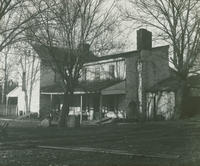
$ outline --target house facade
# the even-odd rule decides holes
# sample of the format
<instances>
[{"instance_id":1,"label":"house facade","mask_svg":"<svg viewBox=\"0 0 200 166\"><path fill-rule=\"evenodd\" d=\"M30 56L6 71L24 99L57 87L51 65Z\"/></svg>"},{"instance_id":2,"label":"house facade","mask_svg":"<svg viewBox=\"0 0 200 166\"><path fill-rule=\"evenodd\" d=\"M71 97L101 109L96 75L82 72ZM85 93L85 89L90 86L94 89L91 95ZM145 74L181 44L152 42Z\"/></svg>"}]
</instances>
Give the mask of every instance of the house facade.
<instances>
[{"instance_id":1,"label":"house facade","mask_svg":"<svg viewBox=\"0 0 200 166\"><path fill-rule=\"evenodd\" d=\"M81 72L81 76L79 83L74 92L73 99L70 108L70 114L80 115L82 120L90 120L99 119L105 117L126 118L130 119L139 118L148 118L150 112L147 107L148 101L147 90L154 85L170 76L170 73L168 57L168 46L156 47L152 48L152 33L144 29L139 29L137 32L137 50L133 51L99 57L95 56L85 63ZM47 67L44 67L41 59L40 62L40 67L39 74L40 78L38 82L39 84L34 91L40 92L33 97L39 99L36 101L39 107L35 110L39 115L43 117L49 114L49 112L58 113L61 108L64 101L62 97L64 93L59 75ZM35 50L40 56L41 52L36 49Z\"/></svg>"},{"instance_id":2,"label":"house facade","mask_svg":"<svg viewBox=\"0 0 200 166\"><path fill-rule=\"evenodd\" d=\"M137 50L118 54L109 55L101 57L96 57L84 64L81 74L80 83L75 90L70 109L70 114L82 115L81 116L83 120L89 120L98 119L103 117L134 118L145 118L148 116L146 106L147 102L146 93L147 89L160 81L169 77L168 52L168 46L164 46L152 48L152 33L144 29L137 30ZM40 115L47 114L50 110L59 111L64 101L62 101L63 90L59 82L59 76L50 69L41 70L40 89Z\"/></svg>"}]
</instances>

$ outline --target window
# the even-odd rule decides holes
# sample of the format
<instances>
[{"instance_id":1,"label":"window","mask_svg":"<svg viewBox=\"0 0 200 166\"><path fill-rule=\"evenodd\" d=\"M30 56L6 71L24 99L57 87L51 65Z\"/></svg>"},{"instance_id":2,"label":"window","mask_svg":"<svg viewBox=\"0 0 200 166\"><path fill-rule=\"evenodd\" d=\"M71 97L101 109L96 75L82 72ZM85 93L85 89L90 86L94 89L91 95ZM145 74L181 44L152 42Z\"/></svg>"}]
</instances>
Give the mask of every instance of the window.
<instances>
[{"instance_id":1,"label":"window","mask_svg":"<svg viewBox=\"0 0 200 166\"><path fill-rule=\"evenodd\" d=\"M100 78L100 68L101 67L97 66L95 68L95 80L99 80Z\"/></svg>"},{"instance_id":2,"label":"window","mask_svg":"<svg viewBox=\"0 0 200 166\"><path fill-rule=\"evenodd\" d=\"M115 77L115 73L114 72L115 66L113 65L109 65L109 77L110 79L114 79Z\"/></svg>"},{"instance_id":3,"label":"window","mask_svg":"<svg viewBox=\"0 0 200 166\"><path fill-rule=\"evenodd\" d=\"M87 80L87 68L83 68L82 71L82 80Z\"/></svg>"}]
</instances>

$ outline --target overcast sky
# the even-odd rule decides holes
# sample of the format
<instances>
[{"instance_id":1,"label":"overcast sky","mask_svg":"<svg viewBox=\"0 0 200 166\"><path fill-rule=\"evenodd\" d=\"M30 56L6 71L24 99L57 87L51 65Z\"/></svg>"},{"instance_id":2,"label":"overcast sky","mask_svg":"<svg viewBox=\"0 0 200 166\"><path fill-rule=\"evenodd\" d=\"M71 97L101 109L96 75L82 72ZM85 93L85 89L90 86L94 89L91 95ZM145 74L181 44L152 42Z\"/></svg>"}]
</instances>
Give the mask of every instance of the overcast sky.
<instances>
[{"instance_id":1,"label":"overcast sky","mask_svg":"<svg viewBox=\"0 0 200 166\"><path fill-rule=\"evenodd\" d=\"M123 20L121 24L121 25L120 29L123 30L123 33L119 34L119 39L118 37L119 42L125 42L125 48L121 51L127 51L136 50L136 43L137 45L136 36L136 32L139 28L133 21L125 21ZM151 27L145 26L141 27L140 28L144 28L152 32L153 42L153 47L164 45L167 45L167 43L163 41L164 42L159 41L155 39L155 35L157 31L156 29ZM134 10L134 8L129 6L128 0L116 0L117 2L117 7L121 9L123 8L127 8L129 10ZM112 5L113 0L109 0L105 3L109 6L111 3ZM119 12L118 10L115 11Z\"/></svg>"}]
</instances>

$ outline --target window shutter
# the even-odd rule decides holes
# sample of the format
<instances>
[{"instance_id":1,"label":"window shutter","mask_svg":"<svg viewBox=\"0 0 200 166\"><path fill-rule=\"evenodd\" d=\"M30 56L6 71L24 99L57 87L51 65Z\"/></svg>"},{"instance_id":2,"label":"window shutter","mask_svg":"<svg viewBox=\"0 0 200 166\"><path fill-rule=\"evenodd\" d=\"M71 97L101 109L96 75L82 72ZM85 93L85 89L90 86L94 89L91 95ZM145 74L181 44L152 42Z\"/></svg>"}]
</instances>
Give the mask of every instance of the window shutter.
<instances>
[{"instance_id":1,"label":"window shutter","mask_svg":"<svg viewBox=\"0 0 200 166\"><path fill-rule=\"evenodd\" d=\"M23 72L22 79L22 91L25 91L26 89L26 72Z\"/></svg>"}]
</instances>

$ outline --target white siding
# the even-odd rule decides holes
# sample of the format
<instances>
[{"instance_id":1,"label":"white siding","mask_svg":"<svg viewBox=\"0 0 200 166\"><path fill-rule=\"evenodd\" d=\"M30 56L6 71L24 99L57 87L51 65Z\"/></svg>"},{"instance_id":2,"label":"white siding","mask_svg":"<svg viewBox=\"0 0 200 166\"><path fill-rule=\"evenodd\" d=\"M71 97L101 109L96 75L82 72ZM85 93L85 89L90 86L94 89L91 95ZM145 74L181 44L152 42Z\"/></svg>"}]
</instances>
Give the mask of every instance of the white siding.
<instances>
[{"instance_id":1,"label":"white siding","mask_svg":"<svg viewBox=\"0 0 200 166\"><path fill-rule=\"evenodd\" d=\"M125 79L126 74L125 69L125 64L124 60L118 60L114 61L111 61L110 63L110 61L102 63L100 62L87 65L87 64L83 67L86 68L87 73L86 74L86 80L95 80L95 68L99 67L100 69L100 78L101 80L108 79L112 79L109 73L109 66L113 65L114 67L114 78L123 79Z\"/></svg>"}]
</instances>

